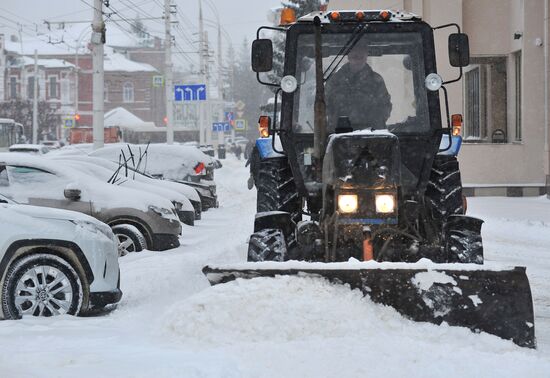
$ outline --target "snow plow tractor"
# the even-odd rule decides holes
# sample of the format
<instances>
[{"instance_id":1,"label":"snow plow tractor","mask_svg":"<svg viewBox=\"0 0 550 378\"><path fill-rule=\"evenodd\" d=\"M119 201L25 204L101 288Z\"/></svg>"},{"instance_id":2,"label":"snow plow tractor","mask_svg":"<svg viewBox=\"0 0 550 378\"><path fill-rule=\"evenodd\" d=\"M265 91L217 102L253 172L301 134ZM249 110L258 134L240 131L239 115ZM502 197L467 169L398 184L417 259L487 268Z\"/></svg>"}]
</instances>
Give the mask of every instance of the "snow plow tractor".
<instances>
[{"instance_id":1,"label":"snow plow tractor","mask_svg":"<svg viewBox=\"0 0 550 378\"><path fill-rule=\"evenodd\" d=\"M259 159L252 166L257 195L257 212L253 233L249 239L248 262L236 265L206 266L203 270L212 285L236 279L281 275L315 275L361 290L375 302L389 305L412 320L467 327L476 332L488 332L526 347L535 347L533 303L524 267L502 267L484 263L481 230L483 221L466 215L457 155L461 144L462 116L449 114L446 85L461 80L462 68L469 64L468 37L454 24L433 28L413 14L387 11L334 11L314 12L295 21L290 10L283 10L281 27L260 27L252 47L252 67L261 83L275 87L275 108L272 117L260 116L260 137L256 143ZM457 70L457 77L445 82L436 72L434 33L447 28L457 29L448 39L449 63ZM265 31L285 35L283 78L275 84L265 78L274 78L273 40L259 37ZM441 116L440 92L447 112Z\"/></svg>"}]
</instances>

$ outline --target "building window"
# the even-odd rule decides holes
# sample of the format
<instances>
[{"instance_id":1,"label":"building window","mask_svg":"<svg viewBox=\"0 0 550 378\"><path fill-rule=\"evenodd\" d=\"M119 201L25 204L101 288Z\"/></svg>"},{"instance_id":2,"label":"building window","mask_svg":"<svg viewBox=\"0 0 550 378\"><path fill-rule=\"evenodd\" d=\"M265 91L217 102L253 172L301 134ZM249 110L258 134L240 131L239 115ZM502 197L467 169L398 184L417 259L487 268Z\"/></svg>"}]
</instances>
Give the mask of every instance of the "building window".
<instances>
[{"instance_id":1,"label":"building window","mask_svg":"<svg viewBox=\"0 0 550 378\"><path fill-rule=\"evenodd\" d=\"M10 77L10 98L12 99L16 99L17 97L17 78L15 77Z\"/></svg>"},{"instance_id":2,"label":"building window","mask_svg":"<svg viewBox=\"0 0 550 378\"><path fill-rule=\"evenodd\" d=\"M109 100L109 82L105 82L104 85L104 102L108 102Z\"/></svg>"},{"instance_id":3,"label":"building window","mask_svg":"<svg viewBox=\"0 0 550 378\"><path fill-rule=\"evenodd\" d=\"M58 98L57 79L57 77L55 76L50 76L49 79L49 98Z\"/></svg>"},{"instance_id":4,"label":"building window","mask_svg":"<svg viewBox=\"0 0 550 378\"><path fill-rule=\"evenodd\" d=\"M123 84L123 102L128 103L134 102L134 88L133 83L127 82Z\"/></svg>"},{"instance_id":5,"label":"building window","mask_svg":"<svg viewBox=\"0 0 550 378\"><path fill-rule=\"evenodd\" d=\"M481 102L483 86L480 85L480 67L476 67L465 73L466 112L465 113L465 137L469 139L477 139L481 138L481 127L482 119L480 110L482 106Z\"/></svg>"},{"instance_id":6,"label":"building window","mask_svg":"<svg viewBox=\"0 0 550 378\"><path fill-rule=\"evenodd\" d=\"M61 80L61 94L60 92L61 102L64 104L69 104L70 102L70 83L69 79L65 78Z\"/></svg>"},{"instance_id":7,"label":"building window","mask_svg":"<svg viewBox=\"0 0 550 378\"><path fill-rule=\"evenodd\" d=\"M34 97L34 76L30 76L32 77L28 77L27 88L27 96L29 99L33 99Z\"/></svg>"},{"instance_id":8,"label":"building window","mask_svg":"<svg viewBox=\"0 0 550 378\"><path fill-rule=\"evenodd\" d=\"M471 57L471 65L466 68L464 86L465 102L465 114L464 137L465 142L507 143L507 64L506 57L489 57L477 58Z\"/></svg>"},{"instance_id":9,"label":"building window","mask_svg":"<svg viewBox=\"0 0 550 378\"><path fill-rule=\"evenodd\" d=\"M522 116L521 108L522 94L522 82L521 78L522 68L521 62L522 58L522 54L520 50L514 54L515 72L515 141L522 141L522 130L521 126Z\"/></svg>"}]
</instances>

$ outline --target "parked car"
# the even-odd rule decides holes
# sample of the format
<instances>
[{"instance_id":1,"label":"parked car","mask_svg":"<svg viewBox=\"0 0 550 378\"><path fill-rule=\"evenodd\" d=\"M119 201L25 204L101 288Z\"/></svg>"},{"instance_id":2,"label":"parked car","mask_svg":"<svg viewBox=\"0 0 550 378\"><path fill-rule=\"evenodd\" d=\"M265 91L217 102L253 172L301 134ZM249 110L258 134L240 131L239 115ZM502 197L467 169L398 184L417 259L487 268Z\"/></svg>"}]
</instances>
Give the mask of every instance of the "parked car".
<instances>
[{"instance_id":1,"label":"parked car","mask_svg":"<svg viewBox=\"0 0 550 378\"><path fill-rule=\"evenodd\" d=\"M197 148L191 146L158 144L141 145L129 144L112 144L89 153L90 156L99 157L118 163L122 157L132 162L135 168L153 176L171 180L200 182L202 179L213 180L215 165L215 159L203 153Z\"/></svg>"},{"instance_id":2,"label":"parked car","mask_svg":"<svg viewBox=\"0 0 550 378\"><path fill-rule=\"evenodd\" d=\"M61 148L63 145L63 141L51 140L43 140L39 142L42 145L46 146L51 150L53 150Z\"/></svg>"},{"instance_id":3,"label":"parked car","mask_svg":"<svg viewBox=\"0 0 550 378\"><path fill-rule=\"evenodd\" d=\"M49 152L50 150L51 149L47 146L39 144L14 144L9 147L9 152L19 152L32 154L37 155L43 155Z\"/></svg>"},{"instance_id":4,"label":"parked car","mask_svg":"<svg viewBox=\"0 0 550 378\"><path fill-rule=\"evenodd\" d=\"M121 255L143 249L164 250L179 246L179 238L182 228L175 209L170 201L153 194L134 189L108 184L81 172L62 162L22 154L8 153L0 153L0 193L20 203L78 211L90 215L112 227L113 231L120 241Z\"/></svg>"},{"instance_id":5,"label":"parked car","mask_svg":"<svg viewBox=\"0 0 550 378\"><path fill-rule=\"evenodd\" d=\"M112 308L121 298L118 258L117 239L108 226L89 216L77 212L16 204L0 195L0 277L0 319L17 319L23 316L36 316L45 317L66 314L79 315L106 308Z\"/></svg>"},{"instance_id":6,"label":"parked car","mask_svg":"<svg viewBox=\"0 0 550 378\"><path fill-rule=\"evenodd\" d=\"M148 182L140 182L124 175L119 171L123 170L118 168L110 170L94 162L98 160L110 164L112 162L102 159L85 156L78 159L72 159L65 157L55 157L51 160L56 160L61 161L75 169L79 169L83 172L104 182L140 190L157 195L170 200L175 208L180 221L193 227L195 218L195 209L187 197L181 193L154 183Z\"/></svg>"},{"instance_id":7,"label":"parked car","mask_svg":"<svg viewBox=\"0 0 550 378\"><path fill-rule=\"evenodd\" d=\"M128 161L128 165L139 171L156 178L188 184L198 190L202 203L202 211L219 206L216 191L216 185L213 180L214 170L217 165L217 161L194 147L179 145L153 144L148 145L114 144L90 152L89 156L103 158L118 163L123 159Z\"/></svg>"},{"instance_id":8,"label":"parked car","mask_svg":"<svg viewBox=\"0 0 550 378\"><path fill-rule=\"evenodd\" d=\"M111 176L118 172L118 178L120 179L125 178L175 191L186 197L191 203L195 212L194 220L200 220L202 210L201 199L197 190L184 183L178 183L166 180L156 179L146 174L137 171L130 166L127 165L123 166L105 159L93 157L85 155L56 155L50 154L48 158L70 161L91 163L109 170Z\"/></svg>"}]
</instances>

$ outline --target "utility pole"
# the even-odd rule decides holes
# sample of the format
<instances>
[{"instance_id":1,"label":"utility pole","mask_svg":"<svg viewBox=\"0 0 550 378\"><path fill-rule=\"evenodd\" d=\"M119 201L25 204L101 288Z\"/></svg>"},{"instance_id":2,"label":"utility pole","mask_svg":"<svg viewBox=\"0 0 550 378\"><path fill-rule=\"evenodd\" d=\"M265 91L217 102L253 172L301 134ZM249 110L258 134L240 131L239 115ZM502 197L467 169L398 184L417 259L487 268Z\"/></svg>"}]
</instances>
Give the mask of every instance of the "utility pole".
<instances>
[{"instance_id":1,"label":"utility pole","mask_svg":"<svg viewBox=\"0 0 550 378\"><path fill-rule=\"evenodd\" d=\"M218 86L219 108L218 110L219 114L218 120L221 122L224 122L224 107L223 84L222 59L222 49L221 30L221 26L218 19L218 44L217 49L218 47L218 55L217 53L218 61ZM218 133L218 145L224 144L225 131Z\"/></svg>"},{"instance_id":2,"label":"utility pole","mask_svg":"<svg viewBox=\"0 0 550 378\"><path fill-rule=\"evenodd\" d=\"M171 11L170 0L164 0L165 26L165 87L166 109L166 116L167 122L166 129L167 133L166 140L169 145L173 144L174 140L173 119L173 78L171 54L172 37L171 36Z\"/></svg>"},{"instance_id":3,"label":"utility pole","mask_svg":"<svg viewBox=\"0 0 550 378\"><path fill-rule=\"evenodd\" d=\"M230 57L230 63L231 69L230 73L231 77L230 76L231 90L231 96L230 100L232 105L231 105L233 108L235 100L234 92L235 84L234 80L235 74L235 67L234 52ZM231 130L231 138L233 142L235 139L235 130L233 127Z\"/></svg>"},{"instance_id":4,"label":"utility pole","mask_svg":"<svg viewBox=\"0 0 550 378\"><path fill-rule=\"evenodd\" d=\"M201 82L205 83L205 65L206 67L204 56L204 29L203 24L202 5L201 0L199 0L199 48L200 70L200 74ZM199 102L199 141L200 145L206 145L205 130L205 117L204 113L205 109L205 105L201 102ZM207 101L209 97L208 92L208 87L206 88L207 94Z\"/></svg>"},{"instance_id":5,"label":"utility pole","mask_svg":"<svg viewBox=\"0 0 550 378\"><path fill-rule=\"evenodd\" d=\"M35 48L34 53L34 66L33 89L33 115L32 119L33 125L33 144L38 144L38 80L39 82L38 73L38 62L37 51Z\"/></svg>"},{"instance_id":6,"label":"utility pole","mask_svg":"<svg viewBox=\"0 0 550 378\"><path fill-rule=\"evenodd\" d=\"M75 104L74 106L75 110L74 115L76 116L78 115L79 101L79 49L79 41L77 44L75 54ZM76 123L74 126L76 127Z\"/></svg>"},{"instance_id":7,"label":"utility pole","mask_svg":"<svg viewBox=\"0 0 550 378\"><path fill-rule=\"evenodd\" d=\"M94 16L92 26L92 35L91 42L93 46L92 56L93 70L93 149L95 150L104 147L104 57L105 27L102 10L103 4L103 0L94 0Z\"/></svg>"},{"instance_id":8,"label":"utility pole","mask_svg":"<svg viewBox=\"0 0 550 378\"><path fill-rule=\"evenodd\" d=\"M209 53L208 32L205 32L205 38L204 36L205 46L205 59L204 57L205 65L205 74L206 96L206 121L205 125L206 135L206 144L211 146L212 142L212 102L210 98L209 92L210 80L209 82L210 77L209 64Z\"/></svg>"}]
</instances>

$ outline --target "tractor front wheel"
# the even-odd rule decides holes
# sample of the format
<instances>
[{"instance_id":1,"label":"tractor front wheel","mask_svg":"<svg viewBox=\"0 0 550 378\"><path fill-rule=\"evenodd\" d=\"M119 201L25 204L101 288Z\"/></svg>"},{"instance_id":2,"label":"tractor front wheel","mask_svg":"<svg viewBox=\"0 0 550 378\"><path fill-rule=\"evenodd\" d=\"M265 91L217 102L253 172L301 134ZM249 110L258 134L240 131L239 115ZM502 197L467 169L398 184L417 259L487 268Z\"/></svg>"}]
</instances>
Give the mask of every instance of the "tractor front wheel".
<instances>
[{"instance_id":1,"label":"tractor front wheel","mask_svg":"<svg viewBox=\"0 0 550 378\"><path fill-rule=\"evenodd\" d=\"M288 254L287 247L284 235L282 231L277 229L265 229L254 233L250 236L247 261L251 262L274 261L282 262L288 260Z\"/></svg>"}]
</instances>

